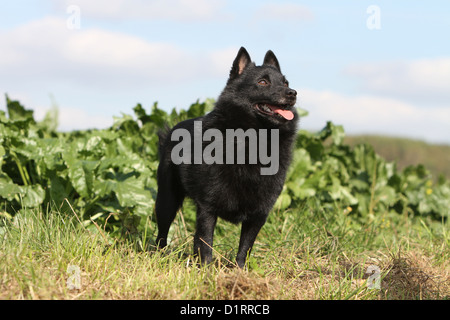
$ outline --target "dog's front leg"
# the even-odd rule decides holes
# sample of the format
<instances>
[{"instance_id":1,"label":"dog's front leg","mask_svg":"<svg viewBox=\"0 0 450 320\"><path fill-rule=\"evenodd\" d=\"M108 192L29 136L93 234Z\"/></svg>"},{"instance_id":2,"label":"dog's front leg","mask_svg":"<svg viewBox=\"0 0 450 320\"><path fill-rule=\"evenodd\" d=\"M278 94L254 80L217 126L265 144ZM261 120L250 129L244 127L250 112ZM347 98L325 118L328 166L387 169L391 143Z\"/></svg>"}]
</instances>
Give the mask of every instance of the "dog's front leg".
<instances>
[{"instance_id":1,"label":"dog's front leg","mask_svg":"<svg viewBox=\"0 0 450 320\"><path fill-rule=\"evenodd\" d=\"M240 240L239 247L236 259L236 261L239 267L242 268L245 266L245 262L247 257L250 253L253 245L258 234L260 230L266 221L266 216L253 217L251 220L244 220L242 223L241 235Z\"/></svg>"},{"instance_id":2,"label":"dog's front leg","mask_svg":"<svg viewBox=\"0 0 450 320\"><path fill-rule=\"evenodd\" d=\"M200 257L201 264L209 264L212 260L212 255L213 237L215 225L217 220L217 216L205 210L201 210L199 207L197 214L196 228L196 232L194 238L194 255Z\"/></svg>"}]
</instances>

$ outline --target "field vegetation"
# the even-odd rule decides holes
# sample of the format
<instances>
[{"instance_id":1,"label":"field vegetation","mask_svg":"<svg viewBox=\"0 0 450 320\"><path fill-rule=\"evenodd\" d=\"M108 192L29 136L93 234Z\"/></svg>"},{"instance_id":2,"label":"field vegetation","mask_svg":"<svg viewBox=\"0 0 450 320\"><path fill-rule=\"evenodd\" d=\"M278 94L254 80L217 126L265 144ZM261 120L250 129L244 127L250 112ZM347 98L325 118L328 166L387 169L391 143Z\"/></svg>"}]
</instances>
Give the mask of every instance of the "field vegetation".
<instances>
[{"instance_id":1,"label":"field vegetation","mask_svg":"<svg viewBox=\"0 0 450 320\"><path fill-rule=\"evenodd\" d=\"M212 108L213 101L196 102L186 110L166 112L154 105L148 113L140 104L133 109L134 115L117 116L109 129L66 132L58 132L56 114L53 110L41 122L35 121L32 111L7 97L7 113L0 111L0 299L450 299L450 240L448 219L450 215L450 183L446 175L434 176L426 165L408 162L398 167L397 163L379 155L371 144L346 140L343 128L328 121L319 132L299 131L293 158L284 189L259 236L245 270L233 268L240 230L238 226L219 220L215 233L214 264L200 268L191 255L195 222L195 208L192 202L186 201L171 229L168 249L161 252L154 249L154 240L157 232L153 208L156 194L157 132L163 125L202 115ZM79 280L74 287L72 282L75 278Z\"/></svg>"}]
</instances>

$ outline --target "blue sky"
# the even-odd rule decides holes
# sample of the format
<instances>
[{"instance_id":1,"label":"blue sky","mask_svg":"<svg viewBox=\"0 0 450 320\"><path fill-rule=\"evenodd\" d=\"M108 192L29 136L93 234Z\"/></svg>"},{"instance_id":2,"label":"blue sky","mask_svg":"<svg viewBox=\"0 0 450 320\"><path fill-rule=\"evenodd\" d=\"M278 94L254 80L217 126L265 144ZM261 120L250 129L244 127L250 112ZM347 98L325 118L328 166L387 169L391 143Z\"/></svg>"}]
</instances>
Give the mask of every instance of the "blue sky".
<instances>
[{"instance_id":1,"label":"blue sky","mask_svg":"<svg viewBox=\"0 0 450 320\"><path fill-rule=\"evenodd\" d=\"M136 103L142 103L148 110L156 100L163 109L185 108L198 99L216 98L224 87L231 64L240 46L246 47L255 63L260 64L267 49L273 50L279 59L282 70L300 96L298 106L309 111L309 115L301 120L301 128L318 130L329 120L343 125L348 134L370 133L412 137L438 143L450 143L450 40L450 1L375 1L352 0L338 1L278 1L166 0L162 1L128 0L91 1L83 0L18 0L0 2L0 92L19 100L39 118L56 102L60 111L60 130L84 129L93 127L102 128L112 124L112 117L131 112ZM374 30L368 29L368 24L379 23ZM0 99L0 109L5 110L5 101ZM374 5L378 12L369 10Z\"/></svg>"}]
</instances>

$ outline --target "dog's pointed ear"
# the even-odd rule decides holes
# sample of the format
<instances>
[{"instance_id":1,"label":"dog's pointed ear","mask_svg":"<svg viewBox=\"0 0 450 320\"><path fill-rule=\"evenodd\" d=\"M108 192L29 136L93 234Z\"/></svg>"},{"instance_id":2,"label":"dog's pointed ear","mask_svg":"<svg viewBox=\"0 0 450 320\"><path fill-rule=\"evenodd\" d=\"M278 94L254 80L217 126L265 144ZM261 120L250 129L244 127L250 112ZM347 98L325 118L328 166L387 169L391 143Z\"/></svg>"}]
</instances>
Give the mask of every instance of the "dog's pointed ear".
<instances>
[{"instance_id":1,"label":"dog's pointed ear","mask_svg":"<svg viewBox=\"0 0 450 320\"><path fill-rule=\"evenodd\" d=\"M279 63L274 53L270 50L266 53L264 60L263 65L269 65L274 66L281 74L281 71Z\"/></svg>"},{"instance_id":2,"label":"dog's pointed ear","mask_svg":"<svg viewBox=\"0 0 450 320\"><path fill-rule=\"evenodd\" d=\"M244 47L241 47L233 63L231 71L230 70L230 75L229 80L231 80L235 78L241 74L248 65L252 63L249 55L247 51Z\"/></svg>"}]
</instances>

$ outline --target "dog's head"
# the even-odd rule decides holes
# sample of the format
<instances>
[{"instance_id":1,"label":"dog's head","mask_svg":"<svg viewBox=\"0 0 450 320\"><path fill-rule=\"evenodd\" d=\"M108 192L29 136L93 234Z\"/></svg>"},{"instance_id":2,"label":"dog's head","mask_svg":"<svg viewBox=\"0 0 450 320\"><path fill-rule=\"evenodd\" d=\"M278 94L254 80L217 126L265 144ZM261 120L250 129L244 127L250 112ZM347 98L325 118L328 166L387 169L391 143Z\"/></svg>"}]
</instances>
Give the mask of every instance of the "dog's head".
<instances>
[{"instance_id":1,"label":"dog's head","mask_svg":"<svg viewBox=\"0 0 450 320\"><path fill-rule=\"evenodd\" d=\"M276 57L272 51L267 51L264 60L263 65L257 66L252 62L248 53L245 48L241 47L234 61L227 84L226 88L223 93L236 104L244 107L248 113L249 112L262 121L270 123L278 126L287 122L296 121L298 117L294 106L296 102L297 92L289 87L289 83L281 72L280 66Z\"/></svg>"}]
</instances>

